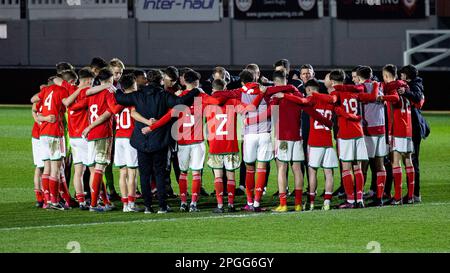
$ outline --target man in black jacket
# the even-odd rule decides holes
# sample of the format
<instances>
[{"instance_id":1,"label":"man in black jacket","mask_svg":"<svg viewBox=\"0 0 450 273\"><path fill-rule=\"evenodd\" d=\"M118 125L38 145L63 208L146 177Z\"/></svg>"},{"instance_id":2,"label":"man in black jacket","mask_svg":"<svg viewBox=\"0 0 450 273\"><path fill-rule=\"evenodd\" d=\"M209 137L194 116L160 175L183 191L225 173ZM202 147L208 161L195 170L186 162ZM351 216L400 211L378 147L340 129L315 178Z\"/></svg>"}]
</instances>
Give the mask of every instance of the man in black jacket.
<instances>
[{"instance_id":1,"label":"man in black jacket","mask_svg":"<svg viewBox=\"0 0 450 273\"><path fill-rule=\"evenodd\" d=\"M173 145L174 141L171 135L171 124L169 123L145 135L140 131L147 125L137 121L131 138L130 143L138 152L138 162L141 180L141 187L147 214L152 212L152 198L150 177L153 175L156 181L160 209L157 213L164 213L168 212L168 207L166 201L165 174L166 176L167 153L169 145ZM180 104L191 105L198 94L199 90L195 89L185 96L178 97L163 90L162 85L163 76L161 71L157 70L153 75L149 85L136 92L125 94L122 92L116 92L115 96L118 103L125 106L135 106L136 111L146 119L154 118L159 119L171 108Z\"/></svg>"},{"instance_id":2,"label":"man in black jacket","mask_svg":"<svg viewBox=\"0 0 450 273\"><path fill-rule=\"evenodd\" d=\"M415 174L414 198L414 202L421 202L420 189L420 175L419 162L420 146L422 138L424 139L430 134L430 129L428 124L422 115L420 110L424 102L424 93L423 80L418 75L418 70L412 65L407 65L400 69L401 79L407 82L410 90L399 90L399 93L407 98L412 102L411 109L411 113L413 136L412 138L414 147L414 153L412 154L412 158Z\"/></svg>"}]
</instances>

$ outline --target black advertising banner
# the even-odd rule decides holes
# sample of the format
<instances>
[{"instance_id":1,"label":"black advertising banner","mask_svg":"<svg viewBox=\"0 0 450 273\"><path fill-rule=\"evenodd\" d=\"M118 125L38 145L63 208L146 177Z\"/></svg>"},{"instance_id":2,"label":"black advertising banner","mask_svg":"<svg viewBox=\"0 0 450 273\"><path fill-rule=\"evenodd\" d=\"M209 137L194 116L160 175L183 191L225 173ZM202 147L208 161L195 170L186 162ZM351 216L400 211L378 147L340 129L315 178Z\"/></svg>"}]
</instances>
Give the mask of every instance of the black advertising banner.
<instances>
[{"instance_id":1,"label":"black advertising banner","mask_svg":"<svg viewBox=\"0 0 450 273\"><path fill-rule=\"evenodd\" d=\"M337 17L341 19L400 19L425 18L425 0L341 0L337 1Z\"/></svg>"},{"instance_id":2,"label":"black advertising banner","mask_svg":"<svg viewBox=\"0 0 450 273\"><path fill-rule=\"evenodd\" d=\"M234 0L234 18L239 19L273 19L275 18L282 19L318 18L318 0Z\"/></svg>"}]
</instances>

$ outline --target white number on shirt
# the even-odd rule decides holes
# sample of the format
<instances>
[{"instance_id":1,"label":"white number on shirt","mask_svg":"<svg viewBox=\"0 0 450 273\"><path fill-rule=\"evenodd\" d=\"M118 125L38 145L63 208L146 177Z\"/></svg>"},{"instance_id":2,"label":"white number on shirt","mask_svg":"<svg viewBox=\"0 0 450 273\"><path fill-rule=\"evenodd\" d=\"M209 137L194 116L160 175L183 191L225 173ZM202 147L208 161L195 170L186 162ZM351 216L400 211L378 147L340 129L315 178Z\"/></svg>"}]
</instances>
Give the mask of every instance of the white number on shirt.
<instances>
[{"instance_id":1,"label":"white number on shirt","mask_svg":"<svg viewBox=\"0 0 450 273\"><path fill-rule=\"evenodd\" d=\"M332 114L331 110L317 109L315 110L318 112L324 117L330 120L332 119ZM323 125L316 120L314 122L314 129L319 130L330 130L329 128Z\"/></svg>"},{"instance_id":2,"label":"white number on shirt","mask_svg":"<svg viewBox=\"0 0 450 273\"><path fill-rule=\"evenodd\" d=\"M121 128L122 129L129 129L131 126L131 118L130 113L128 108L125 108L120 114L116 114L116 119L117 123L116 128L117 130Z\"/></svg>"},{"instance_id":3,"label":"white number on shirt","mask_svg":"<svg viewBox=\"0 0 450 273\"><path fill-rule=\"evenodd\" d=\"M228 131L224 131L223 129L228 119L227 114L217 114L215 116L217 120L221 121L221 122L217 128L216 133L216 135L228 135Z\"/></svg>"},{"instance_id":4,"label":"white number on shirt","mask_svg":"<svg viewBox=\"0 0 450 273\"><path fill-rule=\"evenodd\" d=\"M353 112L353 114L357 115L358 111L358 101L354 98L350 98L352 99L344 99L343 105L345 106L347 114Z\"/></svg>"},{"instance_id":5,"label":"white number on shirt","mask_svg":"<svg viewBox=\"0 0 450 273\"><path fill-rule=\"evenodd\" d=\"M402 102L402 104L401 113L405 113L405 112L409 114L411 112L410 108L410 104L409 100L404 97L400 97L400 98Z\"/></svg>"},{"instance_id":6,"label":"white number on shirt","mask_svg":"<svg viewBox=\"0 0 450 273\"><path fill-rule=\"evenodd\" d=\"M96 120L99 118L98 113L98 105L96 104L94 104L90 106L90 114L91 112L90 118L90 122L91 124Z\"/></svg>"},{"instance_id":7,"label":"white number on shirt","mask_svg":"<svg viewBox=\"0 0 450 273\"><path fill-rule=\"evenodd\" d=\"M53 91L51 91L49 95L47 97L44 102L44 106L46 106L49 112L51 109L51 105L52 101Z\"/></svg>"}]
</instances>

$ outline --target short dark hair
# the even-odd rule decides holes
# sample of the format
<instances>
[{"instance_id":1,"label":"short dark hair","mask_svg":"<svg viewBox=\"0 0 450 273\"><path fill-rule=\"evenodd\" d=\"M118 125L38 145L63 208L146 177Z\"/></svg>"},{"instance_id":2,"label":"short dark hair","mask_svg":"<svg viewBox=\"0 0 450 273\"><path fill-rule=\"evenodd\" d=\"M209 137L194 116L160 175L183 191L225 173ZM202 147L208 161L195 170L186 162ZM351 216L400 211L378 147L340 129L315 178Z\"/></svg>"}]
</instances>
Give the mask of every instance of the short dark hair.
<instances>
[{"instance_id":1,"label":"short dark hair","mask_svg":"<svg viewBox=\"0 0 450 273\"><path fill-rule=\"evenodd\" d=\"M182 75L184 78L184 74L189 71L193 71L194 70L188 67L184 67L179 70L179 74L180 78Z\"/></svg>"},{"instance_id":2,"label":"short dark hair","mask_svg":"<svg viewBox=\"0 0 450 273\"><path fill-rule=\"evenodd\" d=\"M74 68L70 63L66 62L60 62L56 64L56 70L57 74L61 74L63 71L68 70L74 70Z\"/></svg>"},{"instance_id":3,"label":"short dark hair","mask_svg":"<svg viewBox=\"0 0 450 273\"><path fill-rule=\"evenodd\" d=\"M137 69L133 71L133 73L136 78L140 76L146 77L146 72L143 70Z\"/></svg>"},{"instance_id":4,"label":"short dark hair","mask_svg":"<svg viewBox=\"0 0 450 273\"><path fill-rule=\"evenodd\" d=\"M136 81L136 78L134 74L132 73L128 73L130 74L123 75L119 81L120 84L123 89L128 89L132 87Z\"/></svg>"},{"instance_id":5,"label":"short dark hair","mask_svg":"<svg viewBox=\"0 0 450 273\"><path fill-rule=\"evenodd\" d=\"M352 69L351 72L357 72L360 68L364 67L362 65L358 65Z\"/></svg>"},{"instance_id":6,"label":"short dark hair","mask_svg":"<svg viewBox=\"0 0 450 273\"><path fill-rule=\"evenodd\" d=\"M409 80L413 80L417 78L419 74L419 73L416 67L412 65L406 65L400 69L400 73L403 74L405 74L407 79Z\"/></svg>"},{"instance_id":7,"label":"short dark hair","mask_svg":"<svg viewBox=\"0 0 450 273\"><path fill-rule=\"evenodd\" d=\"M289 69L290 67L290 62L286 59L281 59L277 61L276 61L273 66L274 68L279 66L283 66L285 69Z\"/></svg>"},{"instance_id":8,"label":"short dark hair","mask_svg":"<svg viewBox=\"0 0 450 273\"><path fill-rule=\"evenodd\" d=\"M247 65L246 65L245 69L250 70L260 70L259 66L256 64L252 63Z\"/></svg>"},{"instance_id":9,"label":"short dark hair","mask_svg":"<svg viewBox=\"0 0 450 273\"><path fill-rule=\"evenodd\" d=\"M226 84L225 80L221 79L217 79L212 82L212 89L214 90L221 91L225 89Z\"/></svg>"},{"instance_id":10,"label":"short dark hair","mask_svg":"<svg viewBox=\"0 0 450 273\"><path fill-rule=\"evenodd\" d=\"M164 75L165 74L174 81L177 81L179 77L179 73L177 68L173 66L171 66L167 67L164 71Z\"/></svg>"},{"instance_id":11,"label":"short dark hair","mask_svg":"<svg viewBox=\"0 0 450 273\"><path fill-rule=\"evenodd\" d=\"M95 75L89 67L85 67L81 69L80 69L78 73L79 80L80 79L91 78L95 78Z\"/></svg>"},{"instance_id":12,"label":"short dark hair","mask_svg":"<svg viewBox=\"0 0 450 273\"><path fill-rule=\"evenodd\" d=\"M248 69L244 69L239 75L240 81L244 83L244 84L247 83L253 82L255 81L255 77L254 73L250 70Z\"/></svg>"},{"instance_id":13,"label":"short dark hair","mask_svg":"<svg viewBox=\"0 0 450 273\"><path fill-rule=\"evenodd\" d=\"M309 87L315 89L315 90L319 90L320 89L320 85L318 81L315 79L311 79L307 81L305 85L305 88Z\"/></svg>"},{"instance_id":14,"label":"short dark hair","mask_svg":"<svg viewBox=\"0 0 450 273\"><path fill-rule=\"evenodd\" d=\"M90 66L93 67L99 68L100 69L104 68L108 66L108 64L103 58L99 57L94 57L91 61L91 62Z\"/></svg>"},{"instance_id":15,"label":"short dark hair","mask_svg":"<svg viewBox=\"0 0 450 273\"><path fill-rule=\"evenodd\" d=\"M104 81L107 80L113 76L113 73L111 69L107 67L102 68L99 72L97 77L100 81Z\"/></svg>"},{"instance_id":16,"label":"short dark hair","mask_svg":"<svg viewBox=\"0 0 450 273\"><path fill-rule=\"evenodd\" d=\"M344 82L346 77L345 72L341 69L335 69L330 72L330 80L332 80L338 82Z\"/></svg>"},{"instance_id":17,"label":"short dark hair","mask_svg":"<svg viewBox=\"0 0 450 273\"><path fill-rule=\"evenodd\" d=\"M184 74L184 78L185 82L191 84L198 80L200 80L201 76L199 73L191 69Z\"/></svg>"},{"instance_id":18,"label":"short dark hair","mask_svg":"<svg viewBox=\"0 0 450 273\"><path fill-rule=\"evenodd\" d=\"M286 76L287 76L286 72L283 70L277 70L273 72L272 77L275 82L276 79L285 80L286 80Z\"/></svg>"},{"instance_id":19,"label":"short dark hair","mask_svg":"<svg viewBox=\"0 0 450 273\"><path fill-rule=\"evenodd\" d=\"M78 79L78 75L72 70L65 70L61 72L61 75L62 79L68 82L72 80L75 81Z\"/></svg>"},{"instance_id":20,"label":"short dark hair","mask_svg":"<svg viewBox=\"0 0 450 273\"><path fill-rule=\"evenodd\" d=\"M382 70L387 72L394 76L395 78L397 75L397 67L395 65L391 64L388 64L384 66Z\"/></svg>"},{"instance_id":21,"label":"short dark hair","mask_svg":"<svg viewBox=\"0 0 450 273\"><path fill-rule=\"evenodd\" d=\"M163 74L161 70L157 69L150 69L147 73L147 77L149 82L158 84L158 85L160 84L162 79L163 79Z\"/></svg>"},{"instance_id":22,"label":"short dark hair","mask_svg":"<svg viewBox=\"0 0 450 273\"><path fill-rule=\"evenodd\" d=\"M310 70L314 70L312 65L310 64L303 64L300 68L300 73L301 71L301 70L306 69Z\"/></svg>"},{"instance_id":23,"label":"short dark hair","mask_svg":"<svg viewBox=\"0 0 450 273\"><path fill-rule=\"evenodd\" d=\"M357 76L358 76L364 79L371 79L373 76L373 72L371 68L372 67L366 66L361 66L356 72Z\"/></svg>"}]
</instances>

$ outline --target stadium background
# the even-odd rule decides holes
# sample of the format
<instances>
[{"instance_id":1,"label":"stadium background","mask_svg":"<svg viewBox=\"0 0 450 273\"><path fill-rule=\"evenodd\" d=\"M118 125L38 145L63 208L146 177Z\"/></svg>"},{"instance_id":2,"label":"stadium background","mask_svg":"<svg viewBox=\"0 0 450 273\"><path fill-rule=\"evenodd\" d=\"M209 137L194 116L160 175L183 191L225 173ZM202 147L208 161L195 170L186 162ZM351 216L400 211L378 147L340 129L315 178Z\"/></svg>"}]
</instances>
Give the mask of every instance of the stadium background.
<instances>
[{"instance_id":1,"label":"stadium background","mask_svg":"<svg viewBox=\"0 0 450 273\"><path fill-rule=\"evenodd\" d=\"M192 16L193 10L187 11L186 17L177 16L161 19L142 16L142 8L146 1L107 0L0 0L0 24L6 29L7 39L0 39L0 77L4 90L14 90L14 96L6 92L0 92L0 104L27 104L30 97L53 71L55 63L62 61L70 62L79 68L89 63L93 56L100 56L107 60L118 56L129 69L137 68L164 67L169 65L193 67L202 73L202 78L206 79L215 65L222 65L235 75L247 63L255 62L261 66L262 72L270 78L271 66L276 59L286 58L290 60L294 69L305 63L311 63L315 68L319 78L323 78L324 73L334 67L350 68L359 64L371 65L378 74L381 67L388 63L403 66L403 53L406 48L406 30L447 29L450 24L450 2L437 0L397 1L399 7L404 2L415 2L417 6L413 14L402 14L401 10L393 12L395 19L385 19L387 12L381 12L374 7L365 7L375 19L361 19L357 16L342 15L344 9L340 6L357 1L297 1L315 5L313 17L306 13L303 18L244 19L237 14L236 2L253 3L247 0L223 1L214 0L188 1L214 5L213 18L203 22L200 16ZM424 79L427 99L425 110L449 110L450 93L442 88L448 84L450 57L421 70L421 75ZM412 56L412 63L419 63L435 55L420 53ZM429 37L418 35L411 42L413 46L426 42ZM450 48L450 42L448 38L439 44L439 48ZM151 5L159 1L147 1ZM289 5L296 1L285 1Z\"/></svg>"}]
</instances>

